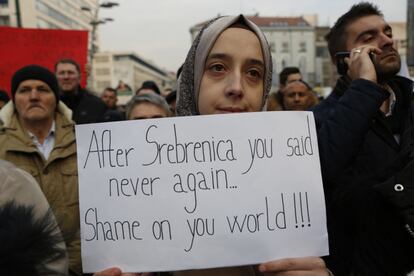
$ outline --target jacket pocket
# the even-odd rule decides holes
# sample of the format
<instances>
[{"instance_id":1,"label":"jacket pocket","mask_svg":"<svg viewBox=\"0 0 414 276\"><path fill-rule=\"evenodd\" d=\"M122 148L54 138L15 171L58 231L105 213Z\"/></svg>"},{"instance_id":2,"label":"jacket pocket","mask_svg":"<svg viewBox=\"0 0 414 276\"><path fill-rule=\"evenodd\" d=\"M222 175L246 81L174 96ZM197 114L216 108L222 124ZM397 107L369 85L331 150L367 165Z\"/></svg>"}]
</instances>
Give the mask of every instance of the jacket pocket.
<instances>
[{"instance_id":1,"label":"jacket pocket","mask_svg":"<svg viewBox=\"0 0 414 276\"><path fill-rule=\"evenodd\" d=\"M67 166L69 167L62 168L61 172L62 182L63 196L66 203L68 207L76 205L77 206L79 202L78 195L78 175L77 171L76 166Z\"/></svg>"}]
</instances>

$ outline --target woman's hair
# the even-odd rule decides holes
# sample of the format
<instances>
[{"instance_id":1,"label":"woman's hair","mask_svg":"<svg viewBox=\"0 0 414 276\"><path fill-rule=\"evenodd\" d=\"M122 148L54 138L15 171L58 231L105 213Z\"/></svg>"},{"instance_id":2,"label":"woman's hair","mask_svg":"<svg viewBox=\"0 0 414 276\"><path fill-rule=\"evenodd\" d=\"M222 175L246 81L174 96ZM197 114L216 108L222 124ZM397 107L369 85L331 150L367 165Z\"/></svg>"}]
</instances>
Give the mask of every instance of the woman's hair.
<instances>
[{"instance_id":1,"label":"woman's hair","mask_svg":"<svg viewBox=\"0 0 414 276\"><path fill-rule=\"evenodd\" d=\"M171 111L169 106L165 99L161 96L157 94L153 93L147 93L149 94L137 95L131 98L131 100L127 103L126 112L126 119L129 120L130 116L131 113L135 106L139 104L144 102L153 104L160 107L166 112L167 116L171 116Z\"/></svg>"}]
</instances>

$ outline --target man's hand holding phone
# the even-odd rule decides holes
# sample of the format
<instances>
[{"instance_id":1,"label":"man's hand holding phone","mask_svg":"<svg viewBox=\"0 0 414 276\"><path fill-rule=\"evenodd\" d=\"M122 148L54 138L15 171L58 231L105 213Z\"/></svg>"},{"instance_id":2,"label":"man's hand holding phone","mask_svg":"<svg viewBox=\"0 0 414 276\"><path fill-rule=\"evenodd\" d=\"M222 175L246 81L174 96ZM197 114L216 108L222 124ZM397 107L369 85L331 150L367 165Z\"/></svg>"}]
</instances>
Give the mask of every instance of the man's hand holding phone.
<instances>
[{"instance_id":1,"label":"man's hand holding phone","mask_svg":"<svg viewBox=\"0 0 414 276\"><path fill-rule=\"evenodd\" d=\"M358 47L351 50L351 52L339 52L335 55L336 57L338 73L342 75L348 75L351 80L362 78L377 83L377 76L374 63L375 63L376 55L380 55L382 51L378 48L370 45L363 45Z\"/></svg>"}]
</instances>

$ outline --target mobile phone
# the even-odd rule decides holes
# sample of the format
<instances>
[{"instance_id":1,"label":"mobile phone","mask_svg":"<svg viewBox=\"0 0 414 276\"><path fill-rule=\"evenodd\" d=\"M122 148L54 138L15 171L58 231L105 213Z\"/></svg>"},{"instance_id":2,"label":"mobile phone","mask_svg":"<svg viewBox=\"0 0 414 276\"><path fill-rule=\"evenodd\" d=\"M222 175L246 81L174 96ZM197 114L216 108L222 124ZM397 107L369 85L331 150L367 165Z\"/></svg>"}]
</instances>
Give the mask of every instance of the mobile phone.
<instances>
[{"instance_id":1,"label":"mobile phone","mask_svg":"<svg viewBox=\"0 0 414 276\"><path fill-rule=\"evenodd\" d=\"M335 55L337 71L339 75L343 76L347 74L348 68L348 66L346 62L345 63L345 58L350 56L350 52L337 52Z\"/></svg>"},{"instance_id":2,"label":"mobile phone","mask_svg":"<svg viewBox=\"0 0 414 276\"><path fill-rule=\"evenodd\" d=\"M337 52L335 55L337 71L339 75L343 76L347 74L348 68L348 66L346 62L345 63L345 58L350 56L350 52ZM375 53L370 52L369 55L372 62L374 62L375 57L374 54Z\"/></svg>"}]
</instances>

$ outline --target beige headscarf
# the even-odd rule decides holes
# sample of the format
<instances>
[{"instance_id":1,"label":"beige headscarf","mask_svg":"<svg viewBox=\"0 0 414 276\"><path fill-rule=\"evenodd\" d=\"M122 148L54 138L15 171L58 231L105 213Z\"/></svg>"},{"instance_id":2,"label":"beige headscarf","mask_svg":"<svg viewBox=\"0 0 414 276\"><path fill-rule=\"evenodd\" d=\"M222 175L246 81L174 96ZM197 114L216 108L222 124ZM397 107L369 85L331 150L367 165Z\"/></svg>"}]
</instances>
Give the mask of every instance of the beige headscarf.
<instances>
[{"instance_id":1,"label":"beige headscarf","mask_svg":"<svg viewBox=\"0 0 414 276\"><path fill-rule=\"evenodd\" d=\"M177 94L177 104L176 111L178 116L182 116L199 115L198 106L197 107L198 99L199 89L204 69L206 59L215 42L221 33L235 23L241 23L254 32L258 38L262 47L262 51L265 65L264 90L262 102L262 108L264 108L267 97L271 88L272 72L272 60L268 44L266 39L259 27L242 15L236 16L227 16L214 19L205 25L201 30L195 39L190 49L188 54L178 81Z\"/></svg>"}]
</instances>

